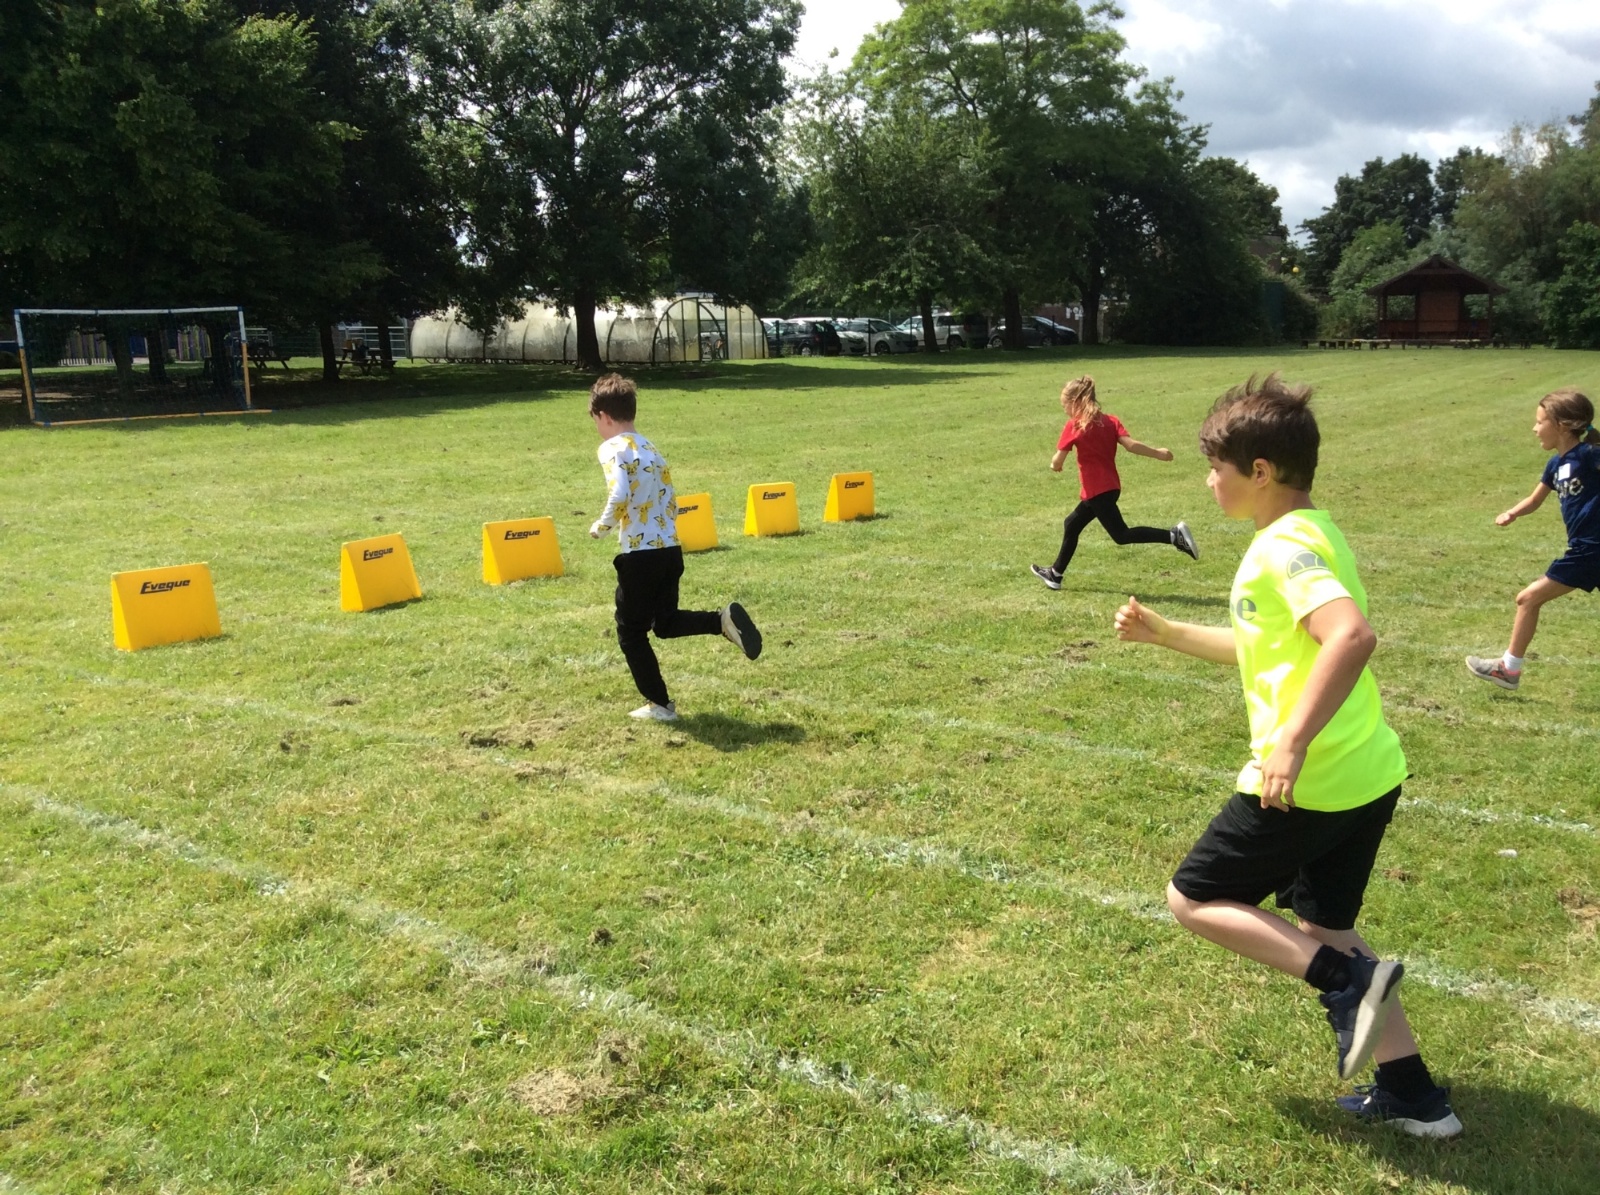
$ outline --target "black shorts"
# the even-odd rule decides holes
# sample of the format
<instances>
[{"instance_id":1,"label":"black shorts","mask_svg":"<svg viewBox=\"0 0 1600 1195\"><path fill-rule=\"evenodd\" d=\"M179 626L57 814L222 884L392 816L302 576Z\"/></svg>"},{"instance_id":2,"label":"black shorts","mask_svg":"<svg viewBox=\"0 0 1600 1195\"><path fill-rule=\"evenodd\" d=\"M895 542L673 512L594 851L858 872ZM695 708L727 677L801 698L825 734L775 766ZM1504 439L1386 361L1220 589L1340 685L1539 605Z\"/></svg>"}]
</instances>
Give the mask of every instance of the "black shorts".
<instances>
[{"instance_id":1,"label":"black shorts","mask_svg":"<svg viewBox=\"0 0 1600 1195\"><path fill-rule=\"evenodd\" d=\"M1552 581L1574 588L1592 592L1600 585L1600 553L1592 549L1574 549L1569 547L1568 551L1560 558L1552 562L1545 574Z\"/></svg>"},{"instance_id":2,"label":"black shorts","mask_svg":"<svg viewBox=\"0 0 1600 1195\"><path fill-rule=\"evenodd\" d=\"M1187 898L1201 902L1223 899L1257 905L1274 893L1278 908L1292 909L1297 917L1332 931L1353 929L1381 842L1402 791L1399 786L1378 798L1354 809L1331 812L1300 809L1261 809L1259 796L1235 793L1197 841L1174 875L1172 883Z\"/></svg>"}]
</instances>

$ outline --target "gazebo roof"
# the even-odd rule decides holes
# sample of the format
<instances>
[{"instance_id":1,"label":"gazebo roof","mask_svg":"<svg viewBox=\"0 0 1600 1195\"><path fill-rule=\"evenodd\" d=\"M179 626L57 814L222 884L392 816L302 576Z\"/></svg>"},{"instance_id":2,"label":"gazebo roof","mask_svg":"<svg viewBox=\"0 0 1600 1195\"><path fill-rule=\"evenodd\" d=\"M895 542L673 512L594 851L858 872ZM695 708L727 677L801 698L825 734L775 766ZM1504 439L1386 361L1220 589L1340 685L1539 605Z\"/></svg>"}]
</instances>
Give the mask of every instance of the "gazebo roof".
<instances>
[{"instance_id":1,"label":"gazebo roof","mask_svg":"<svg viewBox=\"0 0 1600 1195\"><path fill-rule=\"evenodd\" d=\"M1419 264L1375 286L1368 288L1365 293L1371 296L1414 295L1423 291L1452 290L1465 294L1482 294L1497 295L1506 293L1507 288L1461 267L1437 253Z\"/></svg>"}]
</instances>

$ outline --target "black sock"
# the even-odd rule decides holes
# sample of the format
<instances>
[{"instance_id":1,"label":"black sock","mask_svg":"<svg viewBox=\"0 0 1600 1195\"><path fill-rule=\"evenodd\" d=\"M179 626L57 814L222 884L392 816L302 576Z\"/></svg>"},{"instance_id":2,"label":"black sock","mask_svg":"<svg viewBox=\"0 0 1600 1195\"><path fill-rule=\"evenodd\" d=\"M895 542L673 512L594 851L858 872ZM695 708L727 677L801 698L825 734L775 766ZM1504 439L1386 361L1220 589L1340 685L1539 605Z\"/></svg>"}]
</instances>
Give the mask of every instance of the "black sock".
<instances>
[{"instance_id":1,"label":"black sock","mask_svg":"<svg viewBox=\"0 0 1600 1195\"><path fill-rule=\"evenodd\" d=\"M1351 980L1349 956L1328 945L1321 945L1309 965L1305 977L1306 982L1324 993L1340 991L1349 986Z\"/></svg>"},{"instance_id":2,"label":"black sock","mask_svg":"<svg viewBox=\"0 0 1600 1195\"><path fill-rule=\"evenodd\" d=\"M1376 1067L1376 1084L1379 1088L1392 1094L1407 1102L1419 1102L1435 1090L1436 1085L1419 1052L1383 1063Z\"/></svg>"}]
</instances>

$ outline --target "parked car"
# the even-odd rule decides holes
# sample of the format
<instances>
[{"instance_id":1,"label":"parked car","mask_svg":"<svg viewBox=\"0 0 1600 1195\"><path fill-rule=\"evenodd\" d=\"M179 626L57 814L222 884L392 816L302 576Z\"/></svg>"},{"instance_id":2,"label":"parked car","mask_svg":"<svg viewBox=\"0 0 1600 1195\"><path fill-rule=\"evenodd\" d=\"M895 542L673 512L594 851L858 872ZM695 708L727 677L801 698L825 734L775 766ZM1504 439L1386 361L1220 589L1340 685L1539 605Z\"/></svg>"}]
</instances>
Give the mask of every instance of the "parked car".
<instances>
[{"instance_id":1,"label":"parked car","mask_svg":"<svg viewBox=\"0 0 1600 1195\"><path fill-rule=\"evenodd\" d=\"M802 330L796 321L774 318L762 320L767 337L769 357L812 355L811 330ZM802 354L803 347L811 350Z\"/></svg>"},{"instance_id":2,"label":"parked car","mask_svg":"<svg viewBox=\"0 0 1600 1195\"><path fill-rule=\"evenodd\" d=\"M910 334L882 319L874 318L861 318L836 321L844 353L851 355L865 355L870 351L874 355L915 351L916 339Z\"/></svg>"},{"instance_id":3,"label":"parked car","mask_svg":"<svg viewBox=\"0 0 1600 1195\"><path fill-rule=\"evenodd\" d=\"M1078 343L1078 333L1072 328L1042 316L1028 316L1023 319L1022 331L1024 344L1029 347L1043 346L1070 345ZM992 328L989 340L990 347L997 348L1003 345L1007 322L1001 320Z\"/></svg>"},{"instance_id":4,"label":"parked car","mask_svg":"<svg viewBox=\"0 0 1600 1195\"><path fill-rule=\"evenodd\" d=\"M956 349L972 346L981 346L987 342L987 332L986 321L980 316L971 314L958 316L946 311L935 311L933 315L936 342L943 348ZM898 330L908 333L912 336L916 347L921 348L923 333L922 319L920 315L914 315L897 326Z\"/></svg>"},{"instance_id":5,"label":"parked car","mask_svg":"<svg viewBox=\"0 0 1600 1195\"><path fill-rule=\"evenodd\" d=\"M785 342L785 355L811 356L816 355L836 356L842 353L842 342L832 319L817 317L802 317L784 322L792 328L794 338L792 350Z\"/></svg>"}]
</instances>

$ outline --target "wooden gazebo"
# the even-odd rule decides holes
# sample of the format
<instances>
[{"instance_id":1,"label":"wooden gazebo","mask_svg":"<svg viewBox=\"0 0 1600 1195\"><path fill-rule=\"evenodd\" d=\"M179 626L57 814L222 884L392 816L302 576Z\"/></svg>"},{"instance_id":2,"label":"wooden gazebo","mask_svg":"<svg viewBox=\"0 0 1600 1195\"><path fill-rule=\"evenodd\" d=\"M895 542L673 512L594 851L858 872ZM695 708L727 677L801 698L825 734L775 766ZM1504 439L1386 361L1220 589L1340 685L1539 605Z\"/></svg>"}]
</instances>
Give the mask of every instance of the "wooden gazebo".
<instances>
[{"instance_id":1,"label":"wooden gazebo","mask_svg":"<svg viewBox=\"0 0 1600 1195\"><path fill-rule=\"evenodd\" d=\"M1378 339L1404 341L1462 341L1487 342L1491 339L1494 296L1506 293L1506 288L1491 280L1478 275L1439 255L1434 256L1365 292L1378 300ZM1388 309L1389 299L1395 296L1412 296L1414 313L1410 319L1390 319ZM1487 317L1479 319L1468 317L1465 296L1484 293L1489 296Z\"/></svg>"}]
</instances>

